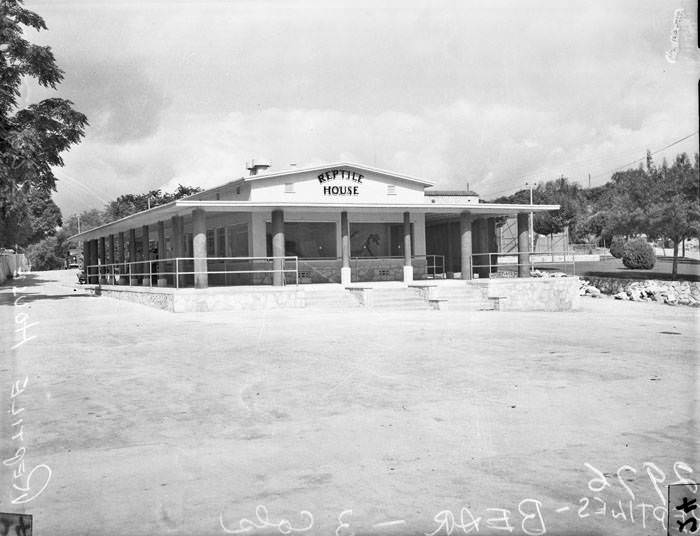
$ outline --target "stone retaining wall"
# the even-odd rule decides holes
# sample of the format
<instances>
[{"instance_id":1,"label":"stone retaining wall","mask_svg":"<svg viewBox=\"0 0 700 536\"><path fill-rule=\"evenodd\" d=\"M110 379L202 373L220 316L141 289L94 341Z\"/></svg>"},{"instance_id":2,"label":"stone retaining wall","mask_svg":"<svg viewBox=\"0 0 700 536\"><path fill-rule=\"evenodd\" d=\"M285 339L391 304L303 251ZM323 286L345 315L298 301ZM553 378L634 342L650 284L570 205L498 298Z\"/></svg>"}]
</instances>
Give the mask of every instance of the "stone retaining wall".
<instances>
[{"instance_id":1,"label":"stone retaining wall","mask_svg":"<svg viewBox=\"0 0 700 536\"><path fill-rule=\"evenodd\" d=\"M580 307L580 300L579 291L580 281L578 277L553 277L549 278L483 279L471 280L468 284L487 287L487 294L489 298L506 298L499 301L499 310L504 311L566 311L575 310Z\"/></svg>"},{"instance_id":2,"label":"stone retaining wall","mask_svg":"<svg viewBox=\"0 0 700 536\"><path fill-rule=\"evenodd\" d=\"M185 289L176 290L159 288L102 286L101 289L88 287L88 291L107 297L133 302L171 312L249 311L253 310L291 308L301 308L307 306L304 291L296 288L268 289L228 292L220 288L203 290Z\"/></svg>"}]
</instances>

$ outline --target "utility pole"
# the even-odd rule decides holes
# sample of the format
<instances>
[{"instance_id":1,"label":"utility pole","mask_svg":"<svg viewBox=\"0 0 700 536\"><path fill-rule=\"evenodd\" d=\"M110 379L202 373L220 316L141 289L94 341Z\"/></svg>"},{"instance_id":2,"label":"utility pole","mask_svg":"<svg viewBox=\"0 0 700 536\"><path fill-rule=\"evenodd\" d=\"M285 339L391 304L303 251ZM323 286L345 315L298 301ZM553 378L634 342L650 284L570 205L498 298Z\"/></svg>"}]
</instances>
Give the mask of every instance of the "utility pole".
<instances>
[{"instance_id":1,"label":"utility pole","mask_svg":"<svg viewBox=\"0 0 700 536\"><path fill-rule=\"evenodd\" d=\"M535 213L531 210L529 214L529 228L530 248L530 252L534 253L534 222L533 218ZM530 194L530 205L533 205L533 188L536 184L527 182L526 181L525 186L529 188Z\"/></svg>"}]
</instances>

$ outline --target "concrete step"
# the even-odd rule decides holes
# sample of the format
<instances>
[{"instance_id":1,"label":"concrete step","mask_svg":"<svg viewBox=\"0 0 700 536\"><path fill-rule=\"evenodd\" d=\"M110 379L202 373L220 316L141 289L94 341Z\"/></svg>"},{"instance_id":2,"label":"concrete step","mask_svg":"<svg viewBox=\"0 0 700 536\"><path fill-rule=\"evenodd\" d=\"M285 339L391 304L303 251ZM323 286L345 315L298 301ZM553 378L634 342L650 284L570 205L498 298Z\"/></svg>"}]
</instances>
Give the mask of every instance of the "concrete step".
<instances>
[{"instance_id":1,"label":"concrete step","mask_svg":"<svg viewBox=\"0 0 700 536\"><path fill-rule=\"evenodd\" d=\"M495 310L495 305L492 301L488 299L486 289L472 288L466 286L459 288L454 287L448 288L440 288L438 292L439 297L447 300L447 310L462 311Z\"/></svg>"},{"instance_id":2,"label":"concrete step","mask_svg":"<svg viewBox=\"0 0 700 536\"><path fill-rule=\"evenodd\" d=\"M447 303L447 310L458 311L491 311L495 310L495 306L493 303L480 301L476 302L455 302L448 300Z\"/></svg>"},{"instance_id":3,"label":"concrete step","mask_svg":"<svg viewBox=\"0 0 700 536\"><path fill-rule=\"evenodd\" d=\"M306 307L315 307L328 309L349 308L357 308L361 306L356 299L343 289L335 291L314 291L305 293Z\"/></svg>"},{"instance_id":4,"label":"concrete step","mask_svg":"<svg viewBox=\"0 0 700 536\"><path fill-rule=\"evenodd\" d=\"M415 293L415 289L403 288L396 288L392 289L371 289L370 294L371 308L399 310L426 310L430 309L429 303L423 298Z\"/></svg>"}]
</instances>

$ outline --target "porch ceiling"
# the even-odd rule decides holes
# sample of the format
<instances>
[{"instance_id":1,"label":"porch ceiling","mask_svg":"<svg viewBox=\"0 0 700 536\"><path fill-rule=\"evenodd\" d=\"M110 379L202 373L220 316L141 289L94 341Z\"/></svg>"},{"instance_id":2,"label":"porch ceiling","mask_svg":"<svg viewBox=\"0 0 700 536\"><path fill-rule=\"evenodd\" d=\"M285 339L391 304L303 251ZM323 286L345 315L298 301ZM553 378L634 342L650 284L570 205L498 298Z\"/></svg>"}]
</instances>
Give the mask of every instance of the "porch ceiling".
<instances>
[{"instance_id":1,"label":"porch ceiling","mask_svg":"<svg viewBox=\"0 0 700 536\"><path fill-rule=\"evenodd\" d=\"M207 201L186 199L176 201L128 216L116 221L75 235L71 238L88 240L126 231L146 225L154 225L158 222L167 220L173 216L189 216L194 209L201 209L207 212L268 212L279 209L295 213L317 213L335 211L360 212L365 213L407 212L446 216L455 215L465 212L481 217L490 216L508 216L523 213L558 210L560 205L494 204L487 203L471 204L451 204L430 203L398 204L376 203L297 203L289 202L267 203L244 201Z\"/></svg>"}]
</instances>

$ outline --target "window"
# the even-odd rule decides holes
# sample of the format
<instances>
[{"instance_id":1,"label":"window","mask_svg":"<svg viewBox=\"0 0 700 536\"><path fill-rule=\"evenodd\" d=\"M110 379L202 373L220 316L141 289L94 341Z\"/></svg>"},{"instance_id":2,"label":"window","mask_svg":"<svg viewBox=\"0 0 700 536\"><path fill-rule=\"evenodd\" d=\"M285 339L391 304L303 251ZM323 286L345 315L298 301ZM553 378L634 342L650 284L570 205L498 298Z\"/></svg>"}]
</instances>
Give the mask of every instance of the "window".
<instances>
[{"instance_id":1,"label":"window","mask_svg":"<svg viewBox=\"0 0 700 536\"><path fill-rule=\"evenodd\" d=\"M226 245L225 228L221 227L216 230L216 255L220 257L226 256Z\"/></svg>"},{"instance_id":2,"label":"window","mask_svg":"<svg viewBox=\"0 0 700 536\"><path fill-rule=\"evenodd\" d=\"M392 256L396 257L403 256L403 223L356 223L350 222L351 257L383 257ZM413 224L411 224L411 235L412 253L414 250L414 237Z\"/></svg>"},{"instance_id":3,"label":"window","mask_svg":"<svg viewBox=\"0 0 700 536\"><path fill-rule=\"evenodd\" d=\"M285 222L284 226L285 240L285 256L297 256L301 258L337 258L336 237L336 222ZM267 223L267 254L272 256L272 243L271 224Z\"/></svg>"},{"instance_id":4,"label":"window","mask_svg":"<svg viewBox=\"0 0 700 536\"><path fill-rule=\"evenodd\" d=\"M241 190L240 186L236 188L236 195L240 195L241 191Z\"/></svg>"},{"instance_id":5,"label":"window","mask_svg":"<svg viewBox=\"0 0 700 536\"><path fill-rule=\"evenodd\" d=\"M248 242L248 227L246 223L234 225L229 227L229 247L230 255L234 257L246 257L249 255Z\"/></svg>"},{"instance_id":6,"label":"window","mask_svg":"<svg viewBox=\"0 0 700 536\"><path fill-rule=\"evenodd\" d=\"M396 195L396 189L395 185L390 184L388 185L387 186L387 195Z\"/></svg>"},{"instance_id":7,"label":"window","mask_svg":"<svg viewBox=\"0 0 700 536\"><path fill-rule=\"evenodd\" d=\"M220 200L220 193L216 193L216 200Z\"/></svg>"},{"instance_id":8,"label":"window","mask_svg":"<svg viewBox=\"0 0 700 536\"><path fill-rule=\"evenodd\" d=\"M214 230L207 230L206 235L206 244L207 256L210 257L215 255L215 244L214 240L215 238L215 234Z\"/></svg>"},{"instance_id":9,"label":"window","mask_svg":"<svg viewBox=\"0 0 700 536\"><path fill-rule=\"evenodd\" d=\"M295 183L285 183L284 188L284 192L287 193L295 193L294 184Z\"/></svg>"}]
</instances>

